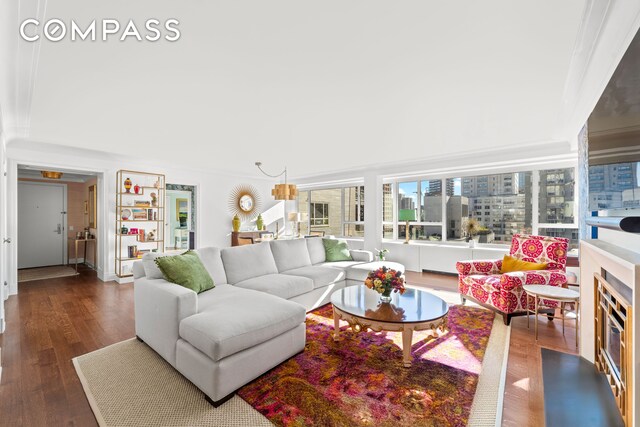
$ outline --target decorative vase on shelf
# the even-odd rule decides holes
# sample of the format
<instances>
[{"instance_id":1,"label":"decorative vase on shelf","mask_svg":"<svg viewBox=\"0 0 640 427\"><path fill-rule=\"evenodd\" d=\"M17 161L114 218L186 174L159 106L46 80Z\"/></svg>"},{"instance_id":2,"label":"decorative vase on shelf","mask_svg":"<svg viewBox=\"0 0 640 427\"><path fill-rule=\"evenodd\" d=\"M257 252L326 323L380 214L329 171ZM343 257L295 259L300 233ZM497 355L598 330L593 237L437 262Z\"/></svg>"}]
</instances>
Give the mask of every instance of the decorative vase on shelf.
<instances>
[{"instance_id":1,"label":"decorative vase on shelf","mask_svg":"<svg viewBox=\"0 0 640 427\"><path fill-rule=\"evenodd\" d=\"M390 303L392 299L391 294L391 288L390 288L381 293L380 295L380 299L379 299L381 303Z\"/></svg>"},{"instance_id":2,"label":"decorative vase on shelf","mask_svg":"<svg viewBox=\"0 0 640 427\"><path fill-rule=\"evenodd\" d=\"M264 224L263 218L262 218L261 214L259 214L256 220L256 222L257 230L259 231L263 230Z\"/></svg>"},{"instance_id":3,"label":"decorative vase on shelf","mask_svg":"<svg viewBox=\"0 0 640 427\"><path fill-rule=\"evenodd\" d=\"M126 193L130 193L130 190L132 186L132 181L127 177L124 182L124 188Z\"/></svg>"},{"instance_id":4,"label":"decorative vase on shelf","mask_svg":"<svg viewBox=\"0 0 640 427\"><path fill-rule=\"evenodd\" d=\"M157 196L155 192L151 192L153 193L150 193L151 201L151 205L154 207L158 206L157 205Z\"/></svg>"},{"instance_id":5,"label":"decorative vase on shelf","mask_svg":"<svg viewBox=\"0 0 640 427\"><path fill-rule=\"evenodd\" d=\"M236 214L233 218L232 223L233 231L236 232L240 231L241 223L241 221L238 215Z\"/></svg>"},{"instance_id":6,"label":"decorative vase on shelf","mask_svg":"<svg viewBox=\"0 0 640 427\"><path fill-rule=\"evenodd\" d=\"M137 183L134 187L134 190L135 194L139 194L140 188L140 187Z\"/></svg>"},{"instance_id":7,"label":"decorative vase on shelf","mask_svg":"<svg viewBox=\"0 0 640 427\"><path fill-rule=\"evenodd\" d=\"M469 248L475 248L476 241L472 238L470 238L468 244L469 242Z\"/></svg>"}]
</instances>

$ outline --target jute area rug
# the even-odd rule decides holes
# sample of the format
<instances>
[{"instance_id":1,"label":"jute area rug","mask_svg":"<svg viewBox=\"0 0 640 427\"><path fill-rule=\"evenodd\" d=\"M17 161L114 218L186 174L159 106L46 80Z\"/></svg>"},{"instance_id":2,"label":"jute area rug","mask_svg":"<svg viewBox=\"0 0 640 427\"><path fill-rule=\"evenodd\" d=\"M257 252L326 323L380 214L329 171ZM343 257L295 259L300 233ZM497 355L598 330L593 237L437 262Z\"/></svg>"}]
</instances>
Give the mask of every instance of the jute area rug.
<instances>
[{"instance_id":1,"label":"jute area rug","mask_svg":"<svg viewBox=\"0 0 640 427\"><path fill-rule=\"evenodd\" d=\"M272 426L272 422L237 395L219 408L214 408L205 401L201 392L145 344L131 339L73 359L73 362L98 423L103 426ZM500 426L510 329L503 324L501 318L496 317L491 322L491 330L482 360L480 372L475 378L476 388L468 414L467 425L481 427ZM251 397L264 386L265 380L282 374L286 363L242 389L239 393L272 418L277 425L283 424L282 420L264 411L264 401L258 403ZM331 422L321 422L317 418L314 425L341 425ZM299 418L294 425L307 425L313 423ZM310 313L310 317L323 315L322 308ZM395 341L392 336L384 346L393 346ZM433 426L446 425L440 421L434 420ZM276 387L271 393L278 397ZM454 425L461 425L458 420ZM312 351L310 346L306 352Z\"/></svg>"},{"instance_id":2,"label":"jute area rug","mask_svg":"<svg viewBox=\"0 0 640 427\"><path fill-rule=\"evenodd\" d=\"M70 266L63 265L59 266L41 267L36 268L22 269L18 270L18 282L25 282L39 280L73 276L77 275L75 269Z\"/></svg>"}]
</instances>

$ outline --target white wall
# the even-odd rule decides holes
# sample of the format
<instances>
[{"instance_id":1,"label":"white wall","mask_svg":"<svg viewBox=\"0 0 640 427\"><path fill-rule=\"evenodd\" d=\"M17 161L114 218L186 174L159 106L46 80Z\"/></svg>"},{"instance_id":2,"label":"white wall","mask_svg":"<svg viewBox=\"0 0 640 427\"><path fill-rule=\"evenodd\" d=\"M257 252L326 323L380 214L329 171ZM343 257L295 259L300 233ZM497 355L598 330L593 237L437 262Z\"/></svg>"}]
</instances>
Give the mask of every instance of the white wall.
<instances>
[{"instance_id":1,"label":"white wall","mask_svg":"<svg viewBox=\"0 0 640 427\"><path fill-rule=\"evenodd\" d=\"M7 225L6 204L7 188L5 175L6 167L6 159L4 134L2 130L2 116L0 113L0 333L4 332L5 323L4 302L8 296L8 288L3 283L8 282L7 267L7 256L8 252L7 244L4 243L4 238L7 237Z\"/></svg>"},{"instance_id":2,"label":"white wall","mask_svg":"<svg viewBox=\"0 0 640 427\"><path fill-rule=\"evenodd\" d=\"M231 216L228 211L227 202L231 191L237 184L250 184L255 186L262 196L263 206L262 210L267 210L276 204L269 193L275 180L262 178L256 169L255 177L243 177L218 174L215 170L179 169L167 164L163 164L147 159L136 159L88 150L23 141L8 141L7 152L10 165L9 176L9 197L15 201L16 168L18 164L24 164L74 170L87 170L103 173L98 179L98 230L100 244L98 250L98 274L102 280L114 279L115 211L116 171L122 169L138 170L166 174L166 182L197 186L197 206L196 247L217 246L230 246ZM15 207L9 211L10 233L15 240L15 220L16 216ZM15 278L11 279L11 294L17 291ZM273 212L283 213L281 209L270 210L270 219L274 220ZM13 253L12 266L18 265ZM280 215L281 226L284 221Z\"/></svg>"}]
</instances>

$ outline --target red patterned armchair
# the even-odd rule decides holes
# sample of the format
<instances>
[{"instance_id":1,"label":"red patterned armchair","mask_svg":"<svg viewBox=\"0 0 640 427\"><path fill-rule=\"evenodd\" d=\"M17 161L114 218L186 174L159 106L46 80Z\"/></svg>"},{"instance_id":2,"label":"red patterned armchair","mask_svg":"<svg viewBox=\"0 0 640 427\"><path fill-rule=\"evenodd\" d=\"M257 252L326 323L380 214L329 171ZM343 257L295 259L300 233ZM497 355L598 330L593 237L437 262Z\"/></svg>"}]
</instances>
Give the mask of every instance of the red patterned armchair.
<instances>
[{"instance_id":1,"label":"red patterned armchair","mask_svg":"<svg viewBox=\"0 0 640 427\"><path fill-rule=\"evenodd\" d=\"M565 272L568 244L568 239L542 236L515 234L512 239L510 255L524 261L540 263L544 262L548 264L546 270L512 272L501 274L502 260L492 261L477 260L457 262L456 267L459 274L459 290L463 304L467 298L494 309L503 314L505 324L509 324L511 317L518 314L525 314L527 302L526 294L523 290L523 284L545 284L555 286L560 286L567 282ZM558 304L551 301L545 301L546 307L554 307Z\"/></svg>"}]
</instances>

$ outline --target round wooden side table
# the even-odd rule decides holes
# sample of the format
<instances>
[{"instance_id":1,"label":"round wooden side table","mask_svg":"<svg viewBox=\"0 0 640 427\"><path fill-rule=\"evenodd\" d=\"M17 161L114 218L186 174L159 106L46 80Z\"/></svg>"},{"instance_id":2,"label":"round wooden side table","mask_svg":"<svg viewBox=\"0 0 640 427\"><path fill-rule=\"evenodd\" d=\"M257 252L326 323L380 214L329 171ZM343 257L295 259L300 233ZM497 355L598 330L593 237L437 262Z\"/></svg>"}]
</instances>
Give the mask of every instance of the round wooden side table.
<instances>
[{"instance_id":1,"label":"round wooden side table","mask_svg":"<svg viewBox=\"0 0 640 427\"><path fill-rule=\"evenodd\" d=\"M524 285L523 288L527 296L527 310L528 328L530 323L529 319L531 313L535 314L534 324L536 342L538 338L538 310L542 300L547 300L559 302L563 329L563 336L565 331L565 316L567 311L572 311L565 308L565 303L571 303L575 304L576 338L576 347L578 347L579 327L578 312L579 314L579 300L580 294L576 291L559 286L543 285ZM534 299L534 310L530 310L530 298ZM559 318L554 315L553 318Z\"/></svg>"}]
</instances>

